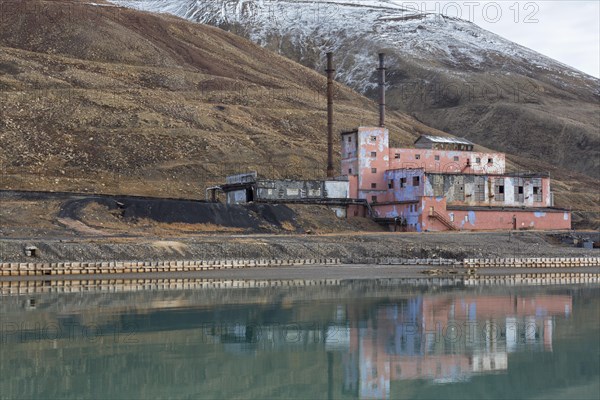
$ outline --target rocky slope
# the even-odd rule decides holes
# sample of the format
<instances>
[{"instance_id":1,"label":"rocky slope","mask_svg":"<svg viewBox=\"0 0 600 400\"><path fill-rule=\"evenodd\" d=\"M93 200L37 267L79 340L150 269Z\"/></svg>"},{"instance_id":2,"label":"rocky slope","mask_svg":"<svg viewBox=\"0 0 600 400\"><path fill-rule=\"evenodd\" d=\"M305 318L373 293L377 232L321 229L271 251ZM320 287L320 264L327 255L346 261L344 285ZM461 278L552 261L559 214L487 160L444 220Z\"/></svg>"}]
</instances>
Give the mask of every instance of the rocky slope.
<instances>
[{"instance_id":1,"label":"rocky slope","mask_svg":"<svg viewBox=\"0 0 600 400\"><path fill-rule=\"evenodd\" d=\"M598 178L600 174L600 122L598 118L598 103L600 99L600 81L565 65L500 37L464 20L419 12L406 8L407 2L350 0L214 0L201 2L181 0L117 0L113 2L141 9L174 14L198 22L214 25L246 37L263 46L319 71L323 69L321 54L326 50L336 51L340 63L338 80L375 99L373 69L376 51L383 50L389 54L389 104L396 109L409 113L432 127L471 139L489 147L545 161Z\"/></svg>"},{"instance_id":2,"label":"rocky slope","mask_svg":"<svg viewBox=\"0 0 600 400\"><path fill-rule=\"evenodd\" d=\"M323 177L326 154L326 122L325 79L320 74L223 30L193 23L172 16L152 14L113 6L105 2L57 1L0 1L3 10L11 9L0 25L0 187L8 189L89 191L108 193L204 198L204 187L222 181L226 174L254 169L273 177ZM547 163L512 157L511 168L516 169L550 170L554 176L557 205L578 210L575 220L597 223L598 195L589 189L599 182L579 174L568 172ZM377 123L376 104L339 83L336 87L335 130ZM393 112L388 120L393 146L410 144L420 133L441 134L405 114Z\"/></svg>"}]
</instances>

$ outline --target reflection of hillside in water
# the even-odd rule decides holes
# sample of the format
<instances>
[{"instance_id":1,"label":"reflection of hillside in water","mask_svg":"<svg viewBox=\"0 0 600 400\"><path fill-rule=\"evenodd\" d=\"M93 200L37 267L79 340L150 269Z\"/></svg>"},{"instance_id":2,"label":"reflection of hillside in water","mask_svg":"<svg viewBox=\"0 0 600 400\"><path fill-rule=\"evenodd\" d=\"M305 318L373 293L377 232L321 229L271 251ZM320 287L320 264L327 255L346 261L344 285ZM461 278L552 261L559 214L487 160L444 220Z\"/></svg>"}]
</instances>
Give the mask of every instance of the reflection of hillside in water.
<instances>
[{"instance_id":1,"label":"reflection of hillside in water","mask_svg":"<svg viewBox=\"0 0 600 400\"><path fill-rule=\"evenodd\" d=\"M108 294L37 296L31 304L31 298L6 298L1 306L4 316L0 384L8 393L23 394L27 397L62 397L68 388L99 380L95 388L106 397L106 390L120 397L171 396L174 389L180 394L206 393L204 397L280 397L313 398L316 393L329 393L334 397L391 398L394 383L426 381L437 383L455 383L469 381L478 376L508 373L511 368L519 368L521 361L513 361L510 354L547 353L554 351L554 342L570 332L570 323L587 321L576 314L590 311L589 301L580 311L572 295L582 289L570 288L488 289L483 293L476 289L430 288L391 285L372 291L374 284L355 284L332 288L272 288L265 290ZM597 289L587 288L588 297L597 298ZM581 331L589 330L589 318ZM19 327L14 333L9 322ZM598 305L595 299L590 312Z\"/></svg>"}]
</instances>

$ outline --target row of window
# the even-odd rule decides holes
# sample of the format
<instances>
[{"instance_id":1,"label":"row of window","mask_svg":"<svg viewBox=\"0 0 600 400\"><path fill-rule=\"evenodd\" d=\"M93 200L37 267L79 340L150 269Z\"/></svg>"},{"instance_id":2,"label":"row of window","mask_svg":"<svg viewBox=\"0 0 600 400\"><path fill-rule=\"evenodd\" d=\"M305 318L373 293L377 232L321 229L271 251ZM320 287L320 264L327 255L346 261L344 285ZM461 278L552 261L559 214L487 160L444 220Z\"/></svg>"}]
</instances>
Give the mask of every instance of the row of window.
<instances>
[{"instance_id":1,"label":"row of window","mask_svg":"<svg viewBox=\"0 0 600 400\"><path fill-rule=\"evenodd\" d=\"M420 186L420 178L419 176L415 176L412 180L412 185L416 187ZM400 188L405 188L407 185L407 178L400 178ZM388 189L393 189L395 185L394 186L394 181L395 180L391 179L388 182ZM371 188L373 189L377 189L377 184L375 183L371 183Z\"/></svg>"},{"instance_id":2,"label":"row of window","mask_svg":"<svg viewBox=\"0 0 600 400\"><path fill-rule=\"evenodd\" d=\"M394 157L396 159L401 159L401 155L400 153L396 153ZM481 163L481 158L477 157L475 161L476 165ZM421 155L419 154L415 154L415 158L416 160L420 160L421 159ZM459 159L460 160L458 156L454 156L452 161L459 162ZM434 159L436 161L440 161L440 156L435 154ZM488 158L488 164L493 164L493 160L492 158ZM376 152L371 152L372 157L376 157ZM467 164L470 164L470 159L467 159Z\"/></svg>"}]
</instances>

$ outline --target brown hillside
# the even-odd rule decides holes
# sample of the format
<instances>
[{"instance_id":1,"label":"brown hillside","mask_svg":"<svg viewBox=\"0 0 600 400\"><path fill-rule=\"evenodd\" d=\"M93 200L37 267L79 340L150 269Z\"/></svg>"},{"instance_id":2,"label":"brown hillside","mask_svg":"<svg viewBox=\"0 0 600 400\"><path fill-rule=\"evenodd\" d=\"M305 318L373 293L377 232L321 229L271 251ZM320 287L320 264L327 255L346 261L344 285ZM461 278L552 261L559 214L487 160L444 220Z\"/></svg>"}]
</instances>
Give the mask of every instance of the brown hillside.
<instances>
[{"instance_id":1,"label":"brown hillside","mask_svg":"<svg viewBox=\"0 0 600 400\"><path fill-rule=\"evenodd\" d=\"M10 9L10 15L3 15L0 27L0 128L2 175L1 188L41 190L70 190L201 198L205 187L220 181L228 173L256 169L270 176L323 176L326 152L326 103L324 97L325 79L317 73L220 29L191 23L174 17L144 13L128 9L57 0L53 1L0 1L3 10ZM376 122L376 105L345 86L336 85L336 130ZM597 181L556 171L555 175L565 181L556 183L558 205L577 208L588 213L586 219L595 220L589 213L597 211L598 198L587 185L597 186ZM393 113L388 122L394 144L408 144L420 133L440 133L403 114ZM537 163L536 169L551 170L548 164ZM521 163L514 167L531 169L532 165Z\"/></svg>"}]
</instances>

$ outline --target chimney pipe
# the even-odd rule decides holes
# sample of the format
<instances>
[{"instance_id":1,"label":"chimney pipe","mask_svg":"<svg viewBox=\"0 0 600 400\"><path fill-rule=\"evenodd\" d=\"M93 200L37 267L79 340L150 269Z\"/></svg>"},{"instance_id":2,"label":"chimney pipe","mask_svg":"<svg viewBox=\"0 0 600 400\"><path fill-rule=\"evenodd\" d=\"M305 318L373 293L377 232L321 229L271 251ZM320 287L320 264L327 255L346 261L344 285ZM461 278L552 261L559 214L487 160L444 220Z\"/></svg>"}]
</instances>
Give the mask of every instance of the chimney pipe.
<instances>
[{"instance_id":1,"label":"chimney pipe","mask_svg":"<svg viewBox=\"0 0 600 400\"><path fill-rule=\"evenodd\" d=\"M386 103L385 94L385 78L386 80L385 71L386 71L385 64L385 53L379 53L379 66L378 70L379 74L379 93L380 97L379 104L379 127L385 127L385 101Z\"/></svg>"},{"instance_id":2,"label":"chimney pipe","mask_svg":"<svg viewBox=\"0 0 600 400\"><path fill-rule=\"evenodd\" d=\"M327 56L327 109L328 114L327 125L328 130L327 143L328 147L327 160L327 177L333 178L335 174L333 164L333 82L335 70L333 67L333 53L328 51Z\"/></svg>"}]
</instances>

